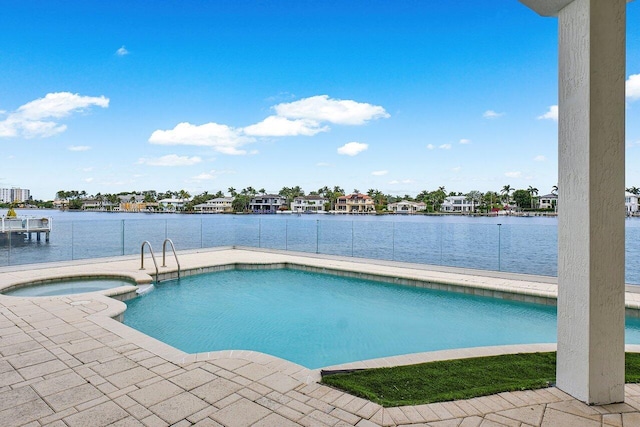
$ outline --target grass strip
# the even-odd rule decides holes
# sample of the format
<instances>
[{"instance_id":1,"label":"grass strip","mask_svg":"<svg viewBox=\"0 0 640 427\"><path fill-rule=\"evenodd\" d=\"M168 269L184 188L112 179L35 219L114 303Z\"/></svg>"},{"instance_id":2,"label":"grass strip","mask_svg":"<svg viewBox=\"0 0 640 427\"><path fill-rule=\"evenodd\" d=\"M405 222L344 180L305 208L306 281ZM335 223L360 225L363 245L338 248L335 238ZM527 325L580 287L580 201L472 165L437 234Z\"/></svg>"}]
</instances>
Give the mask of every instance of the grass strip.
<instances>
[{"instance_id":1,"label":"grass strip","mask_svg":"<svg viewBox=\"0 0 640 427\"><path fill-rule=\"evenodd\" d=\"M415 405L438 402L465 399L510 391L527 390L547 387L555 382L556 366L556 352L529 353L440 361L414 365L373 369L323 376L322 383L337 388L387 407L409 405ZM626 353L626 383L640 382L640 353Z\"/></svg>"}]
</instances>

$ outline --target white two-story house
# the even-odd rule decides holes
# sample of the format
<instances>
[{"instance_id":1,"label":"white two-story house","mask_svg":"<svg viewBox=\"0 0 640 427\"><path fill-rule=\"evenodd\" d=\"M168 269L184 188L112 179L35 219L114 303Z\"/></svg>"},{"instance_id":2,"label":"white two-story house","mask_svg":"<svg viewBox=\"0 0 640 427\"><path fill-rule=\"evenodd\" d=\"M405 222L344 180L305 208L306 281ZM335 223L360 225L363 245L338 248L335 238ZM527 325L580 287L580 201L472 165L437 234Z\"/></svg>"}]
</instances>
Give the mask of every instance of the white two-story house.
<instances>
[{"instance_id":1,"label":"white two-story house","mask_svg":"<svg viewBox=\"0 0 640 427\"><path fill-rule=\"evenodd\" d=\"M471 212L475 211L476 205L472 200L468 200L467 196L461 195L463 196L450 196L446 197L440 208L441 212L459 212L464 213Z\"/></svg>"},{"instance_id":2,"label":"white two-story house","mask_svg":"<svg viewBox=\"0 0 640 427\"><path fill-rule=\"evenodd\" d=\"M325 205L330 201L322 196L316 195L310 195L306 196L295 197L292 202L290 206L293 213L326 213L325 209Z\"/></svg>"},{"instance_id":3,"label":"white two-story house","mask_svg":"<svg viewBox=\"0 0 640 427\"><path fill-rule=\"evenodd\" d=\"M204 203L200 204L194 206L194 211L200 213L233 213L233 205L234 197L220 197L209 200Z\"/></svg>"}]
</instances>

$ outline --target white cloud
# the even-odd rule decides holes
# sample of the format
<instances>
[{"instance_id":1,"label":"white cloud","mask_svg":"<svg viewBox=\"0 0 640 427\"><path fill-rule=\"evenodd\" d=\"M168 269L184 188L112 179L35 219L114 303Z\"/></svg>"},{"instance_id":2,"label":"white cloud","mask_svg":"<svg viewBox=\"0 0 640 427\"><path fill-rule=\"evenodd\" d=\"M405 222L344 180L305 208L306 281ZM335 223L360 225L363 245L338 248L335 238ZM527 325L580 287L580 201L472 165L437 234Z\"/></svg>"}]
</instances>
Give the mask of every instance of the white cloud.
<instances>
[{"instance_id":1,"label":"white cloud","mask_svg":"<svg viewBox=\"0 0 640 427\"><path fill-rule=\"evenodd\" d=\"M513 178L520 178L522 177L522 173L519 171L513 171L511 172L506 172L505 175L506 177Z\"/></svg>"},{"instance_id":2,"label":"white cloud","mask_svg":"<svg viewBox=\"0 0 640 427\"><path fill-rule=\"evenodd\" d=\"M543 155L539 155L533 158L534 161L542 162L546 161L546 157Z\"/></svg>"},{"instance_id":3,"label":"white cloud","mask_svg":"<svg viewBox=\"0 0 640 427\"><path fill-rule=\"evenodd\" d=\"M284 117L278 116L271 116L256 124L248 126L243 129L244 134L252 136L263 136L267 137L286 136L293 136L300 135L311 136L321 132L325 132L329 130L329 126L320 126L318 122L311 120L304 119L290 120Z\"/></svg>"},{"instance_id":4,"label":"white cloud","mask_svg":"<svg viewBox=\"0 0 640 427\"><path fill-rule=\"evenodd\" d=\"M469 139L460 139L459 143L462 144L470 144L471 142L471 140Z\"/></svg>"},{"instance_id":5,"label":"white cloud","mask_svg":"<svg viewBox=\"0 0 640 427\"><path fill-rule=\"evenodd\" d=\"M505 113L499 113L493 110L488 110L483 113L483 117L487 119L495 119L501 117L505 115Z\"/></svg>"},{"instance_id":6,"label":"white cloud","mask_svg":"<svg viewBox=\"0 0 640 427\"><path fill-rule=\"evenodd\" d=\"M82 168L81 171L84 172L90 172L94 170L94 168L92 167L85 167L87 168Z\"/></svg>"},{"instance_id":7,"label":"white cloud","mask_svg":"<svg viewBox=\"0 0 640 427\"><path fill-rule=\"evenodd\" d=\"M145 164L151 166L189 166L197 164L203 160L201 158L196 156L192 157L184 156L180 156L173 154L167 155L157 158L140 158L137 163L140 164Z\"/></svg>"},{"instance_id":8,"label":"white cloud","mask_svg":"<svg viewBox=\"0 0 640 427\"><path fill-rule=\"evenodd\" d=\"M354 142L350 142L337 149L338 154L346 155L350 156L354 156L368 149L368 144L364 143Z\"/></svg>"},{"instance_id":9,"label":"white cloud","mask_svg":"<svg viewBox=\"0 0 640 427\"><path fill-rule=\"evenodd\" d=\"M83 180L83 181L87 183L90 183L95 179L91 177L89 178L87 178Z\"/></svg>"},{"instance_id":10,"label":"white cloud","mask_svg":"<svg viewBox=\"0 0 640 427\"><path fill-rule=\"evenodd\" d=\"M371 173L371 175L376 176L383 176L388 174L388 171L386 170L381 170L379 171L375 171Z\"/></svg>"},{"instance_id":11,"label":"white cloud","mask_svg":"<svg viewBox=\"0 0 640 427\"><path fill-rule=\"evenodd\" d=\"M21 106L15 111L10 113L0 124L0 137L16 137L21 136L25 138L42 137L49 137L64 132L68 127L50 119L60 119L68 116L73 113L82 112L93 106L98 106L102 108L107 108L109 104L109 99L103 96L95 97L83 96L66 92L48 93L44 98L37 99Z\"/></svg>"},{"instance_id":12,"label":"white cloud","mask_svg":"<svg viewBox=\"0 0 640 427\"><path fill-rule=\"evenodd\" d=\"M628 80L626 82L626 97L632 101L640 99L640 74L636 74L634 75L630 75Z\"/></svg>"},{"instance_id":13,"label":"white cloud","mask_svg":"<svg viewBox=\"0 0 640 427\"><path fill-rule=\"evenodd\" d=\"M458 166L456 167L455 167L451 169L452 171L457 173L458 172L462 169L460 168L462 167Z\"/></svg>"},{"instance_id":14,"label":"white cloud","mask_svg":"<svg viewBox=\"0 0 640 427\"><path fill-rule=\"evenodd\" d=\"M537 117L537 119L541 120L545 119L550 120L552 120L556 122L558 121L558 105L552 105L546 113L542 115Z\"/></svg>"},{"instance_id":15,"label":"white cloud","mask_svg":"<svg viewBox=\"0 0 640 427\"><path fill-rule=\"evenodd\" d=\"M116 55L120 56L124 56L129 54L129 52L125 47L123 44L116 52Z\"/></svg>"},{"instance_id":16,"label":"white cloud","mask_svg":"<svg viewBox=\"0 0 640 427\"><path fill-rule=\"evenodd\" d=\"M70 151L78 152L87 151L91 149L91 147L89 146L69 146L67 149Z\"/></svg>"},{"instance_id":17,"label":"white cloud","mask_svg":"<svg viewBox=\"0 0 640 427\"><path fill-rule=\"evenodd\" d=\"M415 182L414 180L410 179L405 179L403 180L393 180L388 182L389 185L406 184L410 184Z\"/></svg>"},{"instance_id":18,"label":"white cloud","mask_svg":"<svg viewBox=\"0 0 640 427\"><path fill-rule=\"evenodd\" d=\"M431 150L435 149L435 146L432 144L428 144L427 147L427 149Z\"/></svg>"},{"instance_id":19,"label":"white cloud","mask_svg":"<svg viewBox=\"0 0 640 427\"><path fill-rule=\"evenodd\" d=\"M282 103L273 107L278 116L285 117L291 119L299 119L345 125L361 125L371 120L390 117L383 107L373 105L366 103L361 103L351 100L343 100L331 99L326 95L319 95L288 103Z\"/></svg>"},{"instance_id":20,"label":"white cloud","mask_svg":"<svg viewBox=\"0 0 640 427\"><path fill-rule=\"evenodd\" d=\"M204 172L198 175L191 178L192 181L197 181L212 180L216 179L219 175L233 173L235 172L231 171L224 171L212 170L208 172Z\"/></svg>"},{"instance_id":21,"label":"white cloud","mask_svg":"<svg viewBox=\"0 0 640 427\"><path fill-rule=\"evenodd\" d=\"M638 141L627 141L627 145L626 143L627 148L630 148L640 146L640 140L636 140Z\"/></svg>"},{"instance_id":22,"label":"white cloud","mask_svg":"<svg viewBox=\"0 0 640 427\"><path fill-rule=\"evenodd\" d=\"M224 154L235 155L242 155L247 154L247 150L240 150L239 147L255 141L254 138L241 135L239 130L223 125L211 122L203 125L195 125L185 122L177 124L172 130L157 130L153 132L149 139L149 143L161 145L178 145L205 146L213 148L216 151Z\"/></svg>"},{"instance_id":23,"label":"white cloud","mask_svg":"<svg viewBox=\"0 0 640 427\"><path fill-rule=\"evenodd\" d=\"M448 150L452 148L452 145L450 144L443 144L438 147L438 148L446 150Z\"/></svg>"}]
</instances>

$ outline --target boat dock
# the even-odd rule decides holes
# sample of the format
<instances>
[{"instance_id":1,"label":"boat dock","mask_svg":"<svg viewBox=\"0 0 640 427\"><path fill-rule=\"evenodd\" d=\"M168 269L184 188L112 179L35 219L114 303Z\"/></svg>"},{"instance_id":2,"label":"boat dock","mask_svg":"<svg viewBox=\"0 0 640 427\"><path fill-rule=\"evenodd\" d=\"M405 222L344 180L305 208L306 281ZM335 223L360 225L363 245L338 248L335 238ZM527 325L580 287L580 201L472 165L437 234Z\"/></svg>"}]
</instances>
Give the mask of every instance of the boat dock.
<instances>
[{"instance_id":1,"label":"boat dock","mask_svg":"<svg viewBox=\"0 0 640 427\"><path fill-rule=\"evenodd\" d=\"M38 242L41 241L41 235L44 234L45 241L49 243L50 234L52 227L52 218L8 218L4 217L0 219L0 242L5 241L9 241L13 239L26 239L31 240L34 233Z\"/></svg>"}]
</instances>

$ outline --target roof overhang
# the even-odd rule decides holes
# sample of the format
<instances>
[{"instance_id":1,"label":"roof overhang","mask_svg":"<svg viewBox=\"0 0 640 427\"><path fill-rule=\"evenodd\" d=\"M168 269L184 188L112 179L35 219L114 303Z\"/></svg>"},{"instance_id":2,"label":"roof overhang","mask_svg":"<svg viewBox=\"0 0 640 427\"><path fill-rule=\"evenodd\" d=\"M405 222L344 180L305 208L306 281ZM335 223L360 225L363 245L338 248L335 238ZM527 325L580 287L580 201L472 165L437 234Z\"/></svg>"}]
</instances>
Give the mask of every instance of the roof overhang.
<instances>
[{"instance_id":1,"label":"roof overhang","mask_svg":"<svg viewBox=\"0 0 640 427\"><path fill-rule=\"evenodd\" d=\"M559 12L574 0L518 0L539 14L543 16L557 16ZM634 0L627 0L628 3Z\"/></svg>"}]
</instances>

